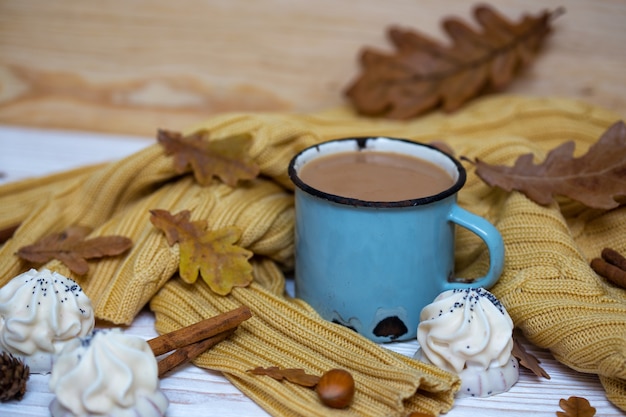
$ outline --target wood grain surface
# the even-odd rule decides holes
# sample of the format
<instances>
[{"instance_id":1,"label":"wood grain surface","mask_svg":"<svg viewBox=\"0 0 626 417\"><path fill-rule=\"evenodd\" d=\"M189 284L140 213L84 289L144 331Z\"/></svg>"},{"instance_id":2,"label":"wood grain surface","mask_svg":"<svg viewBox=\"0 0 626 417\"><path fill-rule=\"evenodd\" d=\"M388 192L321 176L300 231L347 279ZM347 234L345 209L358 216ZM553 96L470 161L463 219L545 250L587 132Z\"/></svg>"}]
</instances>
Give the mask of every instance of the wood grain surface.
<instances>
[{"instance_id":1,"label":"wood grain surface","mask_svg":"<svg viewBox=\"0 0 626 417\"><path fill-rule=\"evenodd\" d=\"M460 0L328 0L306 1L278 0L180 0L173 2L154 0L110 0L105 2L77 0L0 0L0 123L146 135L152 136L158 127L182 129L221 111L272 111L309 112L345 104L343 91L359 71L358 54L365 45L391 51L385 32L391 24L412 28L447 43L440 25L443 18L453 15L473 23L471 12L474 3ZM563 6L567 11L553 23L554 30L536 61L506 91L531 95L576 97L626 114L626 24L626 2L622 0L504 0L495 0L490 3L511 20Z\"/></svg>"},{"instance_id":2,"label":"wood grain surface","mask_svg":"<svg viewBox=\"0 0 626 417\"><path fill-rule=\"evenodd\" d=\"M157 128L183 129L220 112L244 111L312 112L346 104L342 92L359 71L358 56L364 46L392 51L385 32L391 24L416 29L446 43L440 24L442 19L453 15L472 22L471 9L475 3L461 0L179 0L175 1L149 0L0 0L0 125L116 133L152 137ZM534 63L506 91L538 96L575 97L626 115L626 0L494 0L490 3L511 20L563 6L567 11L553 23L554 30ZM551 354L531 347L553 378L549 380L538 379L526 371L511 392L487 399L458 400L449 417L490 416L555 416L559 399L574 395L587 397L601 416L619 416L624 414L608 402L596 376L577 373L555 361ZM58 137L43 135L33 143L30 132L7 130L0 144L0 156L9 181L70 167L71 162L86 162L88 155L119 157L110 153L119 141L81 133L67 143ZM161 381L171 404L167 416L264 416L268 415L218 373L187 366ZM33 376L24 401L0 404L0 416L49 416L47 408L52 396L48 389L46 376ZM31 155L54 141L53 151L63 152L91 139L102 148L84 148L85 159L56 158L66 164L50 167L51 157L33 165ZM152 316L144 311L129 330L147 338L154 335ZM410 356L417 346L410 343L389 347ZM128 152L144 146L129 138Z\"/></svg>"},{"instance_id":3,"label":"wood grain surface","mask_svg":"<svg viewBox=\"0 0 626 417\"><path fill-rule=\"evenodd\" d=\"M624 413L606 400L597 376L577 373L557 362L550 353L526 344L527 350L541 360L543 366L550 375L550 380L538 378L525 369L521 370L519 381L508 392L489 397L479 398L466 397L456 400L453 409L442 417L544 417L555 417L557 411L563 411L559 406L559 399L576 396L585 397L596 410L596 417L621 417ZM165 417L269 417L271 416L232 385L222 374L188 364L171 372L161 379L160 386L170 403ZM29 380L25 397L21 402L0 403L0 416L15 417L49 417L48 405L54 397L48 387L49 375L34 374ZM126 332L147 339L155 336L152 314L143 310L132 325ZM389 349L411 357L417 348L416 341L384 345Z\"/></svg>"}]
</instances>

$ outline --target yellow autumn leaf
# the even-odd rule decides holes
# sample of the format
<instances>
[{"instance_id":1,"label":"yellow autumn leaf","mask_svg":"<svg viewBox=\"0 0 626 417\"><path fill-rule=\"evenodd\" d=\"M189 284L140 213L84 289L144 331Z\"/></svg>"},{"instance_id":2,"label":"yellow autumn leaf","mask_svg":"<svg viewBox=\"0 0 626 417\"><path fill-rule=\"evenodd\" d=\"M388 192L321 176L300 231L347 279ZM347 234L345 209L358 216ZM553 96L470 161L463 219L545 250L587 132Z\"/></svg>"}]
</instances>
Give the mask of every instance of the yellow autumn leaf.
<instances>
[{"instance_id":1,"label":"yellow autumn leaf","mask_svg":"<svg viewBox=\"0 0 626 417\"><path fill-rule=\"evenodd\" d=\"M233 287L245 287L253 280L252 267L248 261L253 253L235 244L240 239L241 231L233 226L227 227L213 231L207 229L206 221L190 221L190 212L186 209L174 215L165 210L151 210L151 222L158 228L164 232L170 246L178 242L180 254L179 272L182 279L188 283L194 283L200 275L204 281L208 284L212 291L220 295L228 295Z\"/></svg>"}]
</instances>

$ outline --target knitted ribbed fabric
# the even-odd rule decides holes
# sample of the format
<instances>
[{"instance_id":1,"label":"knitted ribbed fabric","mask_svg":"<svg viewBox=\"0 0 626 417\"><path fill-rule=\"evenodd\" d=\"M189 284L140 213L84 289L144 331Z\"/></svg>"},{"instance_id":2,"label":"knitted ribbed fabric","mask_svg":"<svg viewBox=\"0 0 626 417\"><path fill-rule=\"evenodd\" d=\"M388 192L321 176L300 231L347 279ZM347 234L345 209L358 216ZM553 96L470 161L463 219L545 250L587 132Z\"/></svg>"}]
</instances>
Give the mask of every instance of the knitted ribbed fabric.
<instances>
[{"instance_id":1,"label":"knitted ribbed fabric","mask_svg":"<svg viewBox=\"0 0 626 417\"><path fill-rule=\"evenodd\" d=\"M222 371L231 382L271 414L277 416L302 416L321 417L337 415L364 416L405 416L415 410L435 415L449 409L452 404L452 393L458 390L458 380L445 372L391 352L355 334L352 330L323 320L306 304L292 301L282 296L282 287L274 285L281 292L275 293L255 282L248 288L235 288L229 297L216 297L204 283L189 285L178 279L169 281L150 303L157 316L157 330L167 332L242 305L250 306L252 318L241 324L235 336L202 355L195 363L199 366ZM319 375L332 368L349 369L355 380L356 392L354 401L348 410L334 410L322 405L313 390L289 383L283 383L267 377L260 377L247 372L258 366L275 366L304 369L308 373ZM279 282L281 272L274 267L275 263L265 260L255 261L255 279L260 274L267 274L260 280L266 284L272 281Z\"/></svg>"},{"instance_id":2,"label":"knitted ribbed fabric","mask_svg":"<svg viewBox=\"0 0 626 417\"><path fill-rule=\"evenodd\" d=\"M101 167L97 165L92 165L49 175L45 177L29 178L21 181L9 183L0 187L0 199L2 202L2 206L0 210L0 230L6 229L18 224L27 217L29 213L35 209L38 205L47 203L49 197L57 191L64 188L72 183L80 183L90 173L95 171Z\"/></svg>"},{"instance_id":3,"label":"knitted ribbed fabric","mask_svg":"<svg viewBox=\"0 0 626 417\"><path fill-rule=\"evenodd\" d=\"M435 368L392 353L339 326L322 321L305 303L284 296L282 270L291 268L293 260L293 203L286 168L291 157L303 147L329 139L352 136L379 135L401 137L424 142L441 141L453 148L457 156L479 158L491 164L512 164L519 155L532 151L540 162L549 150L569 140L575 140L579 156L619 117L611 112L572 100L495 96L476 101L459 112L449 115L435 113L407 122L367 119L344 107L313 115L269 114L220 114L190 129L207 128L215 139L239 133L250 133L254 139L250 153L261 167L264 178L233 189L218 183L203 188L194 183L192 177L175 175L171 160L157 144L113 164L49 178L43 183L28 181L0 187L0 228L20 221L23 225L0 250L0 285L29 267L14 255L18 248L75 223L94 227L93 236L118 234L130 237L135 245L127 255L92 262L87 277L74 277L58 261L46 266L77 279L94 302L97 316L118 323L128 323L148 301L156 314L158 332L165 332L243 304L251 308L254 316L240 326L236 335L198 358L197 365L221 370L235 385L275 416L332 415L332 411L319 405L312 390L251 375L245 370L260 366L299 367L318 374L334 366L353 371L358 387L354 404L344 415L403 416L416 409L436 415L449 409L459 380ZM610 401L626 411L626 291L608 284L591 270L588 262L607 246L626 254L626 207L606 211L589 209L563 198L544 208L518 193L509 193L487 186L475 175L472 165L464 163L468 169L468 182L459 195L460 205L490 220L501 231L506 247L505 269L493 292L503 302L515 323L532 343L550 350L559 361L576 370L598 374ZM191 285L174 278L178 259L177 246L168 247L163 235L150 224L148 209L191 210L193 219L207 219L211 228L235 224L243 230L241 244L254 252L254 284L223 297L211 293L201 279ZM488 254L479 238L459 227L456 248L457 272L464 277L481 276L488 266Z\"/></svg>"}]
</instances>

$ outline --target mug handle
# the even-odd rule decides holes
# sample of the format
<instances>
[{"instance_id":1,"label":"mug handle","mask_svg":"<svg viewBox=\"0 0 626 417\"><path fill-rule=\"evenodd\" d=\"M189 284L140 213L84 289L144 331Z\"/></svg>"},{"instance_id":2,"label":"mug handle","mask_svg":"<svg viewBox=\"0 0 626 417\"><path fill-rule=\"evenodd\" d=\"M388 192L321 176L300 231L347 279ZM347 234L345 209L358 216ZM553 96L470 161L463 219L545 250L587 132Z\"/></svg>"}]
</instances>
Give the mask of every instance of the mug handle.
<instances>
[{"instance_id":1,"label":"mug handle","mask_svg":"<svg viewBox=\"0 0 626 417\"><path fill-rule=\"evenodd\" d=\"M446 282L443 290L482 287L489 290L498 280L503 270L504 264L504 243L500 232L489 221L462 208L455 203L447 216L449 221L465 228L479 236L485 243L489 251L489 258L490 262L489 269L486 275L469 282Z\"/></svg>"}]
</instances>

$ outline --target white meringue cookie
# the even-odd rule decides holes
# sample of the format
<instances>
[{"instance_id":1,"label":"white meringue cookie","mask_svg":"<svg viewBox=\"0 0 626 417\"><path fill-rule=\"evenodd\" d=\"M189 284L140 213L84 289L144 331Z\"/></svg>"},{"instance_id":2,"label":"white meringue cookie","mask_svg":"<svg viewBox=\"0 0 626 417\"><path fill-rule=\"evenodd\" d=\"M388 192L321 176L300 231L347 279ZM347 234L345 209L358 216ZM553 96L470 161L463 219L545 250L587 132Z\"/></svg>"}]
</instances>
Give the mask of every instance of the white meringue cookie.
<instances>
[{"instance_id":1,"label":"white meringue cookie","mask_svg":"<svg viewBox=\"0 0 626 417\"><path fill-rule=\"evenodd\" d=\"M518 360L512 356L513 341L512 337L513 323L505 308L492 293L482 288L449 290L442 293L430 304L422 309L417 334L420 350L416 353L416 357L458 375L463 380L458 396L488 396L507 391L519 378Z\"/></svg>"},{"instance_id":2,"label":"white meringue cookie","mask_svg":"<svg viewBox=\"0 0 626 417\"><path fill-rule=\"evenodd\" d=\"M32 373L49 373L54 358L68 341L88 334L94 329L95 319L91 302L76 282L58 273L45 269L39 271L32 269L15 277L0 289L0 348L22 359Z\"/></svg>"},{"instance_id":3,"label":"white meringue cookie","mask_svg":"<svg viewBox=\"0 0 626 417\"><path fill-rule=\"evenodd\" d=\"M159 388L158 369L156 360L147 342L140 337L123 333L121 329L95 331L92 337L77 339L67 344L55 361L49 383L50 390L56 395L49 407L52 417L162 417L170 402Z\"/></svg>"}]
</instances>

